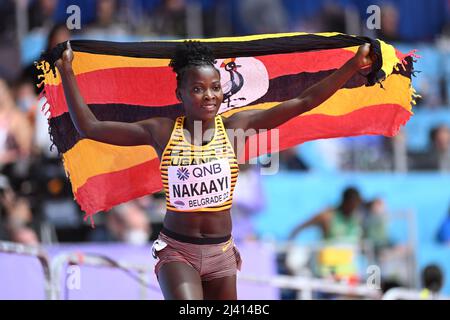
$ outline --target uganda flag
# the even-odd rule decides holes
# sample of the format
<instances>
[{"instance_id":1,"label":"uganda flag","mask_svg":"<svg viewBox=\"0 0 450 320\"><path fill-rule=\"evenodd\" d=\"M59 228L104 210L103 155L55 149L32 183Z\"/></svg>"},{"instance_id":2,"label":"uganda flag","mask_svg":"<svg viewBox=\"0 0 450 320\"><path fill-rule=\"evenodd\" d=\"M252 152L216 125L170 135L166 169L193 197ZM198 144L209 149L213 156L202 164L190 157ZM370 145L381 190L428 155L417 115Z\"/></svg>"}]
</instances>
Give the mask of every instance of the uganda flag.
<instances>
[{"instance_id":1,"label":"uganda flag","mask_svg":"<svg viewBox=\"0 0 450 320\"><path fill-rule=\"evenodd\" d=\"M312 110L294 118L278 127L279 145L264 152L276 152L310 140L318 139L372 134L377 135L394 136L412 115L411 106L415 96L411 81L414 54L402 54L392 46L378 40L336 33L284 33L197 40L207 42L217 59L216 67L220 70L224 97L219 113L226 117L243 110L272 108L281 102L297 97L306 89L329 75L339 68L354 55L360 45L370 42L378 60L371 66L358 72L328 100ZM87 105L99 120L133 122L157 116L176 117L183 114L183 109L175 95L176 76L168 65L178 41L159 41L123 43L87 40L70 41L74 54L73 69L82 95ZM38 65L45 87L43 92L49 105L49 131L53 142L62 156L65 169L72 185L75 199L88 216L118 204L162 189L158 156L151 146L124 147L111 145L81 138L71 121L59 74L53 65L65 46L61 44L43 57Z\"/></svg>"}]
</instances>

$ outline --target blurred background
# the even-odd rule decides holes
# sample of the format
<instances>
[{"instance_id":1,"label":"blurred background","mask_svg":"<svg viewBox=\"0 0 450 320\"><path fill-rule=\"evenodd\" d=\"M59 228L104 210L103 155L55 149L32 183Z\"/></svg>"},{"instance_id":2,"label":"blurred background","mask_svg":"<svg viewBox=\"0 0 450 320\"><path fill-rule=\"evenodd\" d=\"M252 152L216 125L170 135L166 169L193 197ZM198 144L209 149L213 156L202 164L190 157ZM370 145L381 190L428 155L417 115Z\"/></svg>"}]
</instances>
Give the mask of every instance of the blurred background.
<instances>
[{"instance_id":1,"label":"blurred background","mask_svg":"<svg viewBox=\"0 0 450 320\"><path fill-rule=\"evenodd\" d=\"M396 137L368 136L312 141L280 153L280 171L274 176L261 176L258 166L246 166L241 169L232 212L234 220L234 236L244 259L242 281L239 285L239 298L262 299L297 299L373 298L394 288L405 288L397 297L404 298L411 294L424 299L441 295L450 296L450 0L387 1L358 0L102 0L0 0L0 241L5 241L0 248L0 298L49 298L51 294L43 289L46 280L35 280L42 271L33 259L42 255L28 248L44 248L49 261L69 252L79 252L77 256L62 261L60 270L79 260L83 253L99 254L130 263L153 264L149 248L162 226L165 208L164 194L154 194L121 205L95 216L95 229L83 220L83 214L75 202L60 159L49 138L47 121L38 104L39 90L33 63L43 51L69 39L95 39L115 41L140 41L160 39L216 37L279 32L341 32L383 39L405 53L417 48L420 56L414 68L419 71L412 83L420 95L412 118ZM89 286L89 280L83 281L83 290L65 292L64 298L161 298L153 272L142 271L143 278L154 285L143 288L124 273L88 270L81 275L103 285ZM378 5L381 28L370 30L366 22L375 11L368 11L369 5ZM297 287L270 284L271 279L296 276L301 280ZM74 10L71 5L78 6L81 19L80 28L67 29ZM125 287L120 293L111 290L111 279ZM62 282L59 277L52 286L55 291ZM352 288L365 288L359 296ZM27 247L9 247L13 242Z\"/></svg>"}]
</instances>

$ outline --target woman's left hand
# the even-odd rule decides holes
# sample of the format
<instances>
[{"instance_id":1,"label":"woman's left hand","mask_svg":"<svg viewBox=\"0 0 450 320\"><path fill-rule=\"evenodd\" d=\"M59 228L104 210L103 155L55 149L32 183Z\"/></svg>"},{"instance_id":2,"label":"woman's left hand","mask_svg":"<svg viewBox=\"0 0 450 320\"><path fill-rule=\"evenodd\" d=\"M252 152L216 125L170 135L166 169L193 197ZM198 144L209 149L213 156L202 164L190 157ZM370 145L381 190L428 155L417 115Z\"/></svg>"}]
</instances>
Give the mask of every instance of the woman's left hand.
<instances>
[{"instance_id":1,"label":"woman's left hand","mask_svg":"<svg viewBox=\"0 0 450 320\"><path fill-rule=\"evenodd\" d=\"M363 68L371 64L376 60L376 56L373 52L370 47L370 44L366 43L367 44L361 45L358 49L358 50L353 59L354 59L356 67L359 69Z\"/></svg>"}]
</instances>

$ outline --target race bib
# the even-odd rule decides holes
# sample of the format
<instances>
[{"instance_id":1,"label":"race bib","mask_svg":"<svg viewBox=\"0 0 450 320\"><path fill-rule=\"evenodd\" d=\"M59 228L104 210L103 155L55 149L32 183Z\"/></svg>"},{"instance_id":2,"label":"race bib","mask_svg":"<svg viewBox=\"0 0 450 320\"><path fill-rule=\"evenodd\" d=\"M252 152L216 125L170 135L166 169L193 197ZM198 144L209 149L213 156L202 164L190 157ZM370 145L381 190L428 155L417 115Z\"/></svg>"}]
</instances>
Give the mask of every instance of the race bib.
<instances>
[{"instance_id":1,"label":"race bib","mask_svg":"<svg viewBox=\"0 0 450 320\"><path fill-rule=\"evenodd\" d=\"M227 159L220 159L201 164L181 166L168 166L168 179L170 204L178 209L191 210L206 207L219 205L225 202L230 198L231 186L231 171Z\"/></svg>"}]
</instances>

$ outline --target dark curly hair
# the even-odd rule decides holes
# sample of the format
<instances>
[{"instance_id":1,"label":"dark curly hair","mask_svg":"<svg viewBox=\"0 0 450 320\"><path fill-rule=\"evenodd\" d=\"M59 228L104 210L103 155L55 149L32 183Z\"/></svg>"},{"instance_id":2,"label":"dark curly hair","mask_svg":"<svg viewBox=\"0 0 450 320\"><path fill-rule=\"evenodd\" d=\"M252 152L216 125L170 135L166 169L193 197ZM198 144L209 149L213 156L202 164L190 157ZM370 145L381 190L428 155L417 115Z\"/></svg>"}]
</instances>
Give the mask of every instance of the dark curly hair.
<instances>
[{"instance_id":1,"label":"dark curly hair","mask_svg":"<svg viewBox=\"0 0 450 320\"><path fill-rule=\"evenodd\" d=\"M207 66L212 66L220 74L218 70L214 67L215 61L214 56L212 51L209 47L202 43L198 41L187 40L182 43L177 45L174 56L170 61L169 65L177 75L177 83L179 87L184 76L185 72L192 67Z\"/></svg>"}]
</instances>

